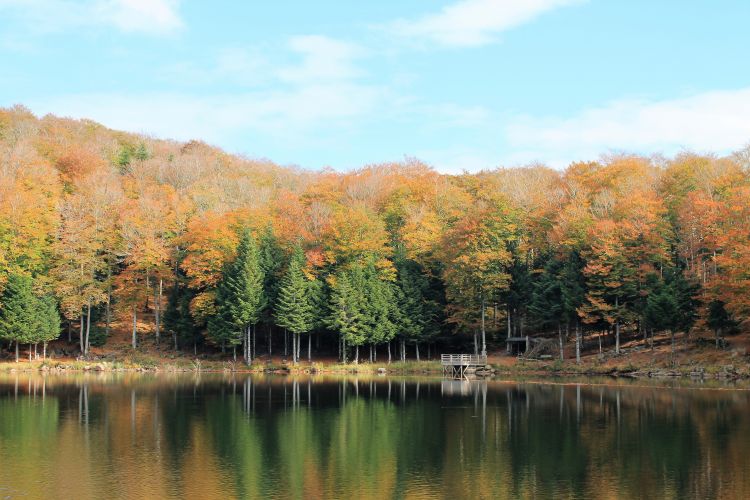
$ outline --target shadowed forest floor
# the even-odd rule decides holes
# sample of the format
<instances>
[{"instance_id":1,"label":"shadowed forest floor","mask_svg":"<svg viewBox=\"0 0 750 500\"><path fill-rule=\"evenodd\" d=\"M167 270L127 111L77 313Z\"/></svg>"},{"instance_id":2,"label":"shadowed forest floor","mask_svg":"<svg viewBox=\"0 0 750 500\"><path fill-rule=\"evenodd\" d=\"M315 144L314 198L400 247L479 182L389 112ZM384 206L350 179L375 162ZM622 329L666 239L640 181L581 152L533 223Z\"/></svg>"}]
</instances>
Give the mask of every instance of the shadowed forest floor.
<instances>
[{"instance_id":1,"label":"shadowed forest floor","mask_svg":"<svg viewBox=\"0 0 750 500\"><path fill-rule=\"evenodd\" d=\"M115 323L112 335L104 346L92 348L90 359L84 360L72 354L76 352L75 336L71 345L65 339L52 342L49 347L50 359L44 362L40 359L29 362L27 346L21 346L21 362L15 363L11 352L5 350L5 358L0 364L0 370L26 369L149 370L183 371L190 370L219 371L274 371L283 373L299 371L340 372L381 372L401 374L425 374L440 373L439 353L457 351L437 346L427 358L427 349L423 347L421 361L415 361L413 349L409 349L407 362L397 362L394 348L392 362L388 363L386 349L381 346L378 350L377 362L369 363L369 348L360 348L360 363L354 364L351 359L346 365L340 363L335 352L317 351L313 342L312 362L307 360L307 342L303 342L300 364L292 365L291 355L284 356L283 339L275 339L274 355L269 358L264 344L258 345L258 354L249 368L243 363L239 354L235 362L230 351L223 355L218 351L199 350L197 356L190 349L175 352L170 337L163 338L159 346L144 322L139 347L134 352L130 343L130 332ZM575 360L575 344L572 339L565 344L563 362L559 358L559 352L546 359L530 359L506 353L503 347L489 350L488 362L500 373L577 374L636 376L703 376L709 378L750 378L750 334L741 334L726 338L726 347L716 349L714 339L704 335L675 335L674 356L669 335L661 334L654 337L653 344L640 338L622 337L620 355L616 355L610 338L603 339L600 353L598 337L587 337L579 365Z\"/></svg>"},{"instance_id":2,"label":"shadowed forest floor","mask_svg":"<svg viewBox=\"0 0 750 500\"><path fill-rule=\"evenodd\" d=\"M438 346L429 351L423 346L420 361L416 361L413 347L408 348L407 362L398 362L395 345L392 351L392 361L389 365L385 346L378 347L376 362L369 363L369 347L360 347L360 362L356 365L351 358L346 365L340 363L336 353L324 348L318 352L313 341L312 361L307 360L307 341L302 342L301 360L297 366L292 365L291 354L284 356L283 335L273 339L273 356L268 356L263 335L258 337L257 355L250 368L243 363L240 348L235 361L230 350L223 354L218 350L199 349L196 356L191 349L175 351L171 336L163 336L158 346L155 341L152 324L147 317L139 325L139 347L134 351L131 346L131 332L127 323L113 323L110 337L103 347L92 347L89 359L79 359L74 330L72 343L62 340L51 342L48 348L49 360L42 362L40 346L37 351L39 358L29 361L28 346L21 345L19 364L14 362L12 351L4 350L0 370L49 369L54 368L100 370L134 369L143 370L266 371L289 372L300 371L339 372L383 372L401 374L425 374L440 373L439 353L459 350ZM557 352L544 359L527 359L522 356L508 354L503 347L490 349L487 362L501 373L571 374L660 376L703 375L707 377L742 378L750 377L750 334L743 333L726 338L726 347L716 349L714 338L705 333L694 333L687 337L681 333L676 335L673 356L670 336L664 333L655 335L653 342L624 335L621 339L621 353L616 355L611 337L602 337L601 353L597 336L586 336L579 365L575 360L575 344L572 338L565 343L563 361Z\"/></svg>"}]
</instances>

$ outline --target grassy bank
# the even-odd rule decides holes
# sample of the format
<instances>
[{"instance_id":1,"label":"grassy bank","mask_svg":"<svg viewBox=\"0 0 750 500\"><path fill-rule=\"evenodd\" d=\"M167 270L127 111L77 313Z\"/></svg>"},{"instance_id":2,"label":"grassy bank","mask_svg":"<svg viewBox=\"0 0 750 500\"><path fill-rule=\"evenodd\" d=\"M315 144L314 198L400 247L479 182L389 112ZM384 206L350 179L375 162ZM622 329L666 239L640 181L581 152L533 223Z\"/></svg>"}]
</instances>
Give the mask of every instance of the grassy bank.
<instances>
[{"instance_id":1,"label":"grassy bank","mask_svg":"<svg viewBox=\"0 0 750 500\"><path fill-rule=\"evenodd\" d=\"M717 349L708 343L696 339L677 343L673 352L667 338L659 339L654 347L635 342L624 343L619 356L610 348L582 353L581 364L575 363L574 352L566 349L566 360L552 359L536 360L506 355L504 351L489 354L488 363L497 370L497 376L533 375L542 376L686 377L727 379L750 378L750 357L746 354L749 350L744 337L733 339L733 348ZM145 345L134 351L124 344L96 349L88 361L68 357L31 361L23 357L18 364L8 358L0 363L0 371L46 371L50 372L83 371L223 372L292 374L315 373L344 374L387 374L421 376L442 374L442 368L439 361L371 362L341 364L335 357L316 354L312 363L304 360L295 366L288 357L276 356L270 358L266 355L259 357L249 367L240 360L236 361L222 357L219 353L196 356L153 345Z\"/></svg>"},{"instance_id":2,"label":"grassy bank","mask_svg":"<svg viewBox=\"0 0 750 500\"><path fill-rule=\"evenodd\" d=\"M0 363L0 372L13 372L36 371L55 373L71 371L84 372L219 372L293 374L382 374L415 376L440 375L443 369L438 361L409 361L405 362L345 364L334 362L301 362L297 365L281 361L257 362L249 366L241 362L183 358L165 360L146 355L135 355L116 360L59 360L7 362ZM623 359L616 363L588 361L580 364L570 361L543 361L505 358L500 361L491 357L489 364L497 371L496 376L509 376L528 375L557 377L561 376L660 377L684 377L729 379L750 378L750 367L747 363L727 364L717 364L692 362L678 365L667 365L656 363L635 363L631 360Z\"/></svg>"}]
</instances>

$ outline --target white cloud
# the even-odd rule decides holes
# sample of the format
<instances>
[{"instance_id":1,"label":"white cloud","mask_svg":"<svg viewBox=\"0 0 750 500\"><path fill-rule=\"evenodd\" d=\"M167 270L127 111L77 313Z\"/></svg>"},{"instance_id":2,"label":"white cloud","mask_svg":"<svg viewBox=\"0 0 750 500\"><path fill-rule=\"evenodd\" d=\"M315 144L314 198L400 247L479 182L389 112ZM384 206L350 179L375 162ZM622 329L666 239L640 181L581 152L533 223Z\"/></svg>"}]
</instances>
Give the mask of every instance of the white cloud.
<instances>
[{"instance_id":1,"label":"white cloud","mask_svg":"<svg viewBox=\"0 0 750 500\"><path fill-rule=\"evenodd\" d=\"M365 74L356 64L364 52L358 46L324 36L300 36L289 39L285 56L298 57L296 64L275 64L257 48L230 48L219 52L208 65L201 66L191 63L176 64L162 71L160 78L174 82L188 82L189 91L130 93L109 92L61 95L29 101L27 105L36 113L91 119L113 128L182 140L199 139L220 144L247 137L247 147L260 140L285 142L291 148L320 143L331 137L340 138L377 113L385 105L388 92L384 87L358 79ZM192 87L218 83L233 83L238 87L233 90L214 91ZM252 153L263 154L261 149Z\"/></svg>"},{"instance_id":2,"label":"white cloud","mask_svg":"<svg viewBox=\"0 0 750 500\"><path fill-rule=\"evenodd\" d=\"M24 23L30 32L56 32L79 28L92 28L113 27L124 32L136 32L159 35L172 33L183 27L183 22L179 14L179 0L90 0L82 1L60 0L0 0L0 12L7 12Z\"/></svg>"},{"instance_id":3,"label":"white cloud","mask_svg":"<svg viewBox=\"0 0 750 500\"><path fill-rule=\"evenodd\" d=\"M219 51L213 59L206 63L187 61L177 62L158 69L158 78L172 85L193 87L220 83L236 85L247 88L256 87L266 82L273 76L271 63L261 51L254 48L229 47Z\"/></svg>"},{"instance_id":4,"label":"white cloud","mask_svg":"<svg viewBox=\"0 0 750 500\"><path fill-rule=\"evenodd\" d=\"M461 0L444 7L441 11L413 20L399 19L388 25L389 31L403 37L449 46L480 46L494 41L499 33L528 22L549 10L581 2L581 0Z\"/></svg>"},{"instance_id":5,"label":"white cloud","mask_svg":"<svg viewBox=\"0 0 750 500\"><path fill-rule=\"evenodd\" d=\"M556 163L590 159L608 151L626 151L638 153L660 153L672 154L681 150L727 152L740 147L750 139L750 87L736 90L712 91L681 98L659 101L637 100L619 100L601 107L588 109L569 117L543 117L523 116L513 119L511 124L505 127L505 135L509 149L515 152L512 157L519 161L538 160Z\"/></svg>"},{"instance_id":6,"label":"white cloud","mask_svg":"<svg viewBox=\"0 0 750 500\"><path fill-rule=\"evenodd\" d=\"M160 71L161 78L167 81L191 85L205 85L218 83L233 84L246 88L261 88L270 84L290 86L307 86L330 82L352 81L366 75L359 65L361 58L368 54L358 45L329 37L317 35L293 36L287 40L280 58L284 60L292 58L297 60L289 64L277 60L273 61L260 47L233 47L222 49L209 63L180 62L167 66Z\"/></svg>"},{"instance_id":7,"label":"white cloud","mask_svg":"<svg viewBox=\"0 0 750 500\"><path fill-rule=\"evenodd\" d=\"M355 64L355 60L364 55L364 50L357 45L320 35L293 36L289 41L289 46L292 51L302 56L301 64L282 68L278 71L278 75L281 80L288 82L314 82L349 79L362 75L361 71Z\"/></svg>"},{"instance_id":8,"label":"white cloud","mask_svg":"<svg viewBox=\"0 0 750 500\"><path fill-rule=\"evenodd\" d=\"M180 140L201 139L216 143L225 142L226 137L242 135L251 136L260 134L277 138L287 137L291 140L301 134L313 136L316 128L338 126L372 112L382 96L379 88L341 83L331 85L314 85L283 91L201 96L190 93L167 93L127 94L109 93L64 95L49 99L29 102L29 107L38 114L51 113L61 116L92 119L113 128L156 135Z\"/></svg>"},{"instance_id":9,"label":"white cloud","mask_svg":"<svg viewBox=\"0 0 750 500\"><path fill-rule=\"evenodd\" d=\"M145 32L157 34L173 32L181 28L183 23L178 13L178 2L174 0L102 0L95 2L93 7L102 21L108 22L123 31L130 32Z\"/></svg>"}]
</instances>

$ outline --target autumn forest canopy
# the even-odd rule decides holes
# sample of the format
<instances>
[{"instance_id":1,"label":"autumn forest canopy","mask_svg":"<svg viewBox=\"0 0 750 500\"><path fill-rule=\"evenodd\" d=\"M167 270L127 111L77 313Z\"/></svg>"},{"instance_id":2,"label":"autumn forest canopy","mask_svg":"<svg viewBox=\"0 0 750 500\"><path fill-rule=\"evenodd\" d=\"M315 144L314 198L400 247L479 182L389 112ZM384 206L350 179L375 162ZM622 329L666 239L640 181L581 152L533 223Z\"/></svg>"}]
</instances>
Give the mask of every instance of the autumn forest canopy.
<instances>
[{"instance_id":1,"label":"autumn forest canopy","mask_svg":"<svg viewBox=\"0 0 750 500\"><path fill-rule=\"evenodd\" d=\"M505 347L506 336L540 335L576 341L591 332L607 332L617 350L622 338L647 338L655 333L711 332L719 337L746 328L750 312L750 156L747 149L725 157L684 153L671 158L615 155L569 165L563 172L539 165L452 175L440 174L416 160L368 166L351 172L310 171L234 156L200 142L179 143L110 130L92 121L35 116L23 107L0 109L0 337L3 347L18 352L18 344L40 345L59 338L77 343L83 353L125 331L134 349L145 342L189 352L219 352L249 360L288 341L295 360L320 345L348 360L378 356L414 357L429 345L462 352Z\"/></svg>"}]
</instances>

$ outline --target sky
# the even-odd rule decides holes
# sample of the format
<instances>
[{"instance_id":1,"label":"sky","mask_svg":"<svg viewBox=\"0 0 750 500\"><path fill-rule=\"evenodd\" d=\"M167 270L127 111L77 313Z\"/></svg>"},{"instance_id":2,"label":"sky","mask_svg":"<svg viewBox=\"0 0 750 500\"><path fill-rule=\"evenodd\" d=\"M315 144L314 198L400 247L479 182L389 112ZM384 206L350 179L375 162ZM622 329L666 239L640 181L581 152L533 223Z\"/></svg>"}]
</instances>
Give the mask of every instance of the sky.
<instances>
[{"instance_id":1,"label":"sky","mask_svg":"<svg viewBox=\"0 0 750 500\"><path fill-rule=\"evenodd\" d=\"M344 1L51 0L0 0L0 107L22 104L36 113L93 119L109 127L180 140L198 139L239 154L307 168L347 170L375 163L417 158L446 173L544 163L559 169L574 161L594 160L604 153L673 154L683 151L728 153L750 143L750 29L750 2L743 0L412 0Z\"/></svg>"}]
</instances>

